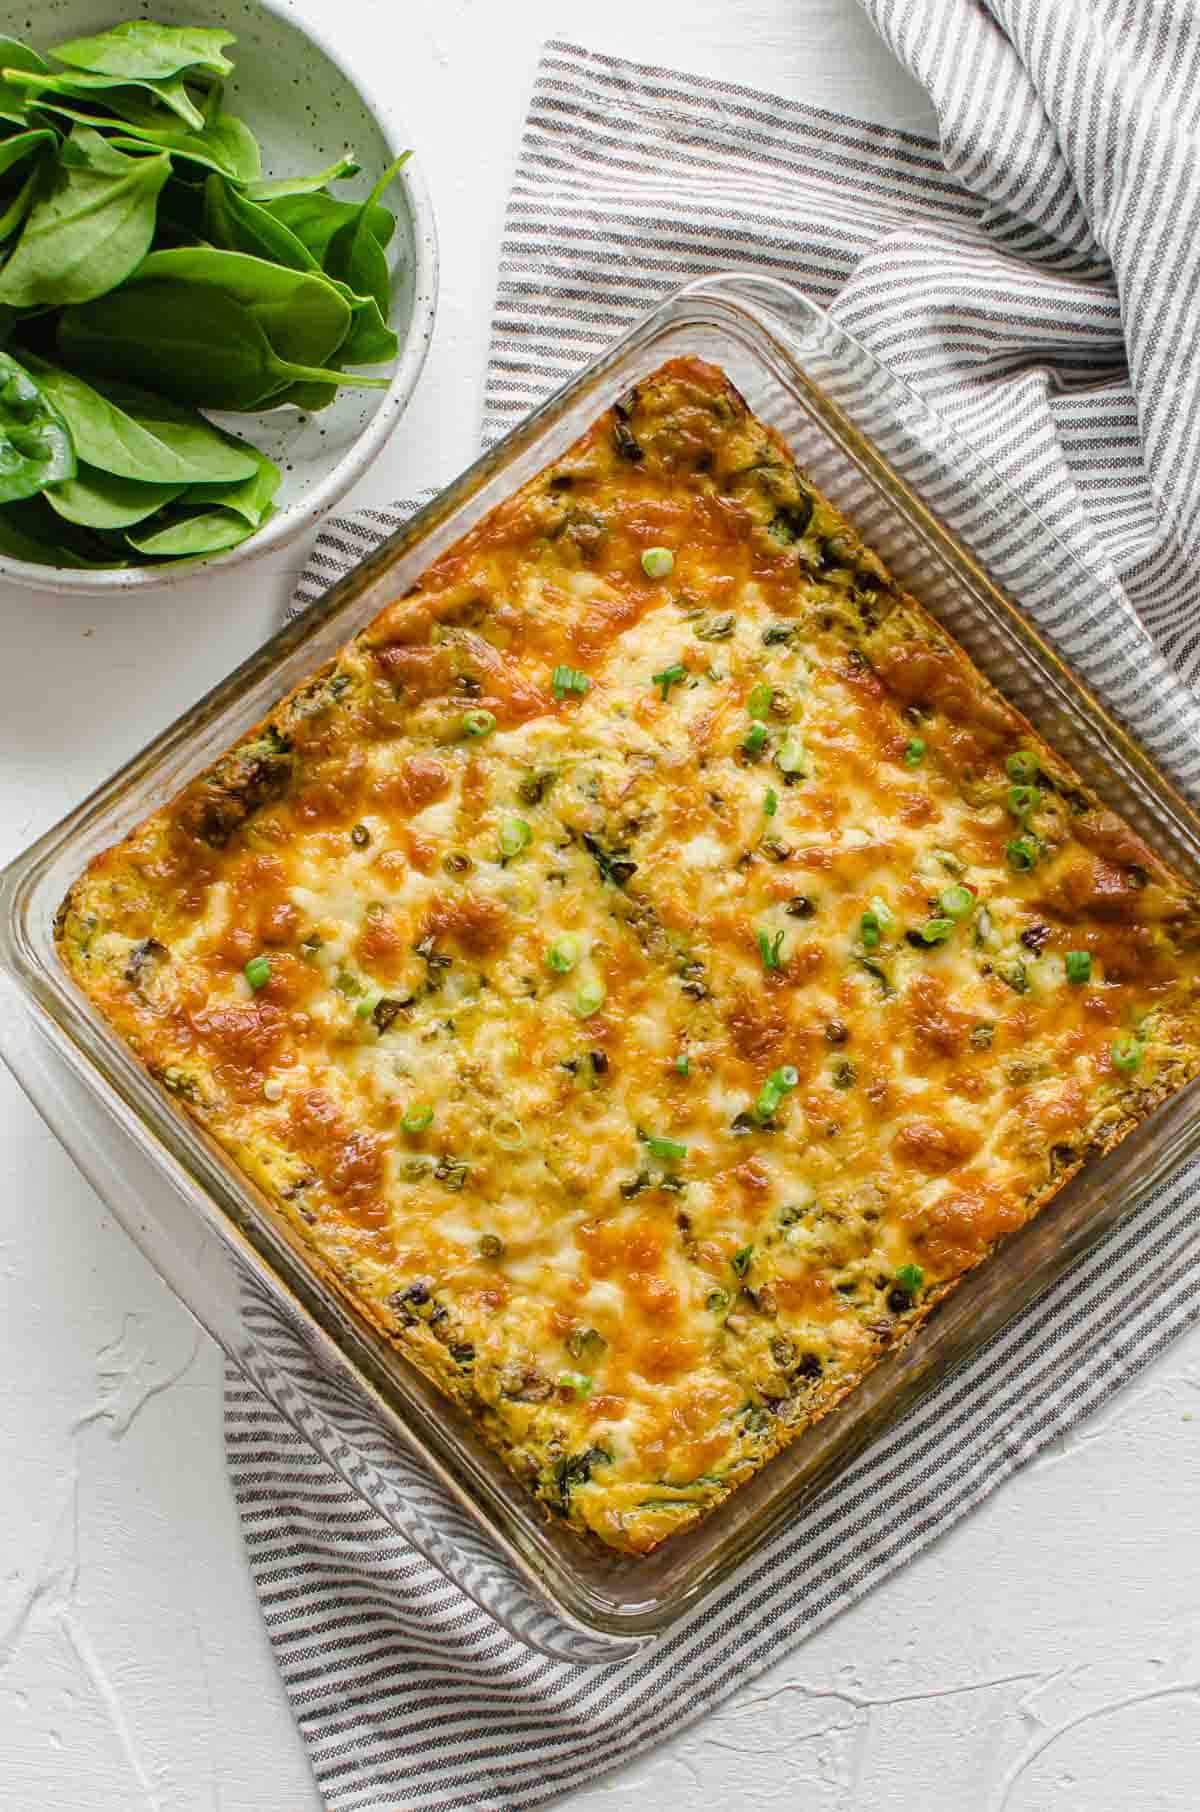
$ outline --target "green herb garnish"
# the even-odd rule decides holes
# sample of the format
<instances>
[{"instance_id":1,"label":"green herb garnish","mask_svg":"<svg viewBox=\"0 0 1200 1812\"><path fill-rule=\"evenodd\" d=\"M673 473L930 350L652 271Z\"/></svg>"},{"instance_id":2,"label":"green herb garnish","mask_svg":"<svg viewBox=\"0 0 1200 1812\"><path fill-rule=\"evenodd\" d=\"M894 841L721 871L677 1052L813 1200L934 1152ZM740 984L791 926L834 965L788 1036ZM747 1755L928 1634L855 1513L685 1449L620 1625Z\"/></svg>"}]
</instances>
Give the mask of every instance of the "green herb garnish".
<instances>
[{"instance_id":1,"label":"green herb garnish","mask_svg":"<svg viewBox=\"0 0 1200 1812\"><path fill-rule=\"evenodd\" d=\"M583 671L561 664L554 668L552 678L552 688L556 699L561 700L570 694L584 696L590 688L590 679Z\"/></svg>"},{"instance_id":2,"label":"green herb garnish","mask_svg":"<svg viewBox=\"0 0 1200 1812\"><path fill-rule=\"evenodd\" d=\"M666 1136L649 1134L639 1131L638 1136L645 1145L650 1154L664 1162L678 1162L687 1157L688 1148L686 1144Z\"/></svg>"},{"instance_id":3,"label":"green herb garnish","mask_svg":"<svg viewBox=\"0 0 1200 1812\"><path fill-rule=\"evenodd\" d=\"M410 1106L403 1115L400 1123L403 1131L409 1134L418 1134L428 1129L434 1119L434 1110L431 1104L423 1101Z\"/></svg>"},{"instance_id":4,"label":"green herb garnish","mask_svg":"<svg viewBox=\"0 0 1200 1812\"><path fill-rule=\"evenodd\" d=\"M461 724L463 734L469 738L477 739L485 737L493 733L496 727L496 719L493 713L484 709L472 709L463 714Z\"/></svg>"},{"instance_id":5,"label":"green herb garnish","mask_svg":"<svg viewBox=\"0 0 1200 1812\"><path fill-rule=\"evenodd\" d=\"M499 844L502 857L506 861L512 860L530 845L532 838L532 829L525 820L515 817L504 818L500 828Z\"/></svg>"},{"instance_id":6,"label":"green herb garnish","mask_svg":"<svg viewBox=\"0 0 1200 1812\"><path fill-rule=\"evenodd\" d=\"M1006 761L1006 771L1010 779L1018 784L1031 786L1037 781L1040 771L1039 757L1029 751L1020 751L1009 756Z\"/></svg>"},{"instance_id":7,"label":"green herb garnish","mask_svg":"<svg viewBox=\"0 0 1200 1812\"><path fill-rule=\"evenodd\" d=\"M575 1011L580 1018L588 1018L598 1011L606 999L606 987L602 981L596 979L582 982L578 987L575 998Z\"/></svg>"},{"instance_id":8,"label":"green herb garnish","mask_svg":"<svg viewBox=\"0 0 1200 1812\"><path fill-rule=\"evenodd\" d=\"M1142 1053L1141 1043L1135 1037L1127 1037L1114 1042L1111 1048L1111 1062L1116 1070L1126 1073L1131 1073L1139 1067Z\"/></svg>"},{"instance_id":9,"label":"green herb garnish","mask_svg":"<svg viewBox=\"0 0 1200 1812\"><path fill-rule=\"evenodd\" d=\"M756 931L756 941L761 959L766 970L774 971L781 969L781 952L785 933L781 930L773 935L761 928Z\"/></svg>"},{"instance_id":10,"label":"green herb garnish","mask_svg":"<svg viewBox=\"0 0 1200 1812\"><path fill-rule=\"evenodd\" d=\"M765 719L770 712L773 696L773 689L766 684L760 683L752 687L747 697L746 708L750 717L757 720Z\"/></svg>"},{"instance_id":11,"label":"green herb garnish","mask_svg":"<svg viewBox=\"0 0 1200 1812\"><path fill-rule=\"evenodd\" d=\"M766 816L772 817L776 814L778 805L778 795L773 788L767 787L763 802L763 811Z\"/></svg>"},{"instance_id":12,"label":"green herb garnish","mask_svg":"<svg viewBox=\"0 0 1200 1812\"><path fill-rule=\"evenodd\" d=\"M652 683L660 687L662 702L668 702L672 687L687 680L687 670L682 664L677 662L652 675Z\"/></svg>"},{"instance_id":13,"label":"green herb garnish","mask_svg":"<svg viewBox=\"0 0 1200 1812\"><path fill-rule=\"evenodd\" d=\"M1040 791L1036 786L1024 784L1009 787L1007 798L1007 805L1010 813L1022 820L1028 817L1037 807L1040 801Z\"/></svg>"},{"instance_id":14,"label":"green herb garnish","mask_svg":"<svg viewBox=\"0 0 1200 1812\"><path fill-rule=\"evenodd\" d=\"M1027 872L1035 866L1039 855L1039 845L1033 837L1026 833L1009 841L1006 847L1006 858L1010 867L1015 872Z\"/></svg>"},{"instance_id":15,"label":"green herb garnish","mask_svg":"<svg viewBox=\"0 0 1200 1812\"><path fill-rule=\"evenodd\" d=\"M252 958L245 964L243 972L247 981L252 989L257 991L264 987L269 982L271 973L269 960L265 955L259 954Z\"/></svg>"},{"instance_id":16,"label":"green herb garnish","mask_svg":"<svg viewBox=\"0 0 1200 1812\"><path fill-rule=\"evenodd\" d=\"M764 1081L755 1104L755 1114L760 1122L767 1122L773 1118L785 1095L798 1086L799 1074L795 1066L787 1065L776 1069Z\"/></svg>"},{"instance_id":17,"label":"green herb garnish","mask_svg":"<svg viewBox=\"0 0 1200 1812\"><path fill-rule=\"evenodd\" d=\"M547 968L557 974L565 974L575 967L579 954L579 945L577 939L569 935L565 935L554 941L548 948L545 959Z\"/></svg>"},{"instance_id":18,"label":"green herb garnish","mask_svg":"<svg viewBox=\"0 0 1200 1812\"><path fill-rule=\"evenodd\" d=\"M644 573L652 579L666 578L674 571L674 554L670 549L663 547L653 547L644 551L641 556L641 563Z\"/></svg>"},{"instance_id":19,"label":"green herb garnish","mask_svg":"<svg viewBox=\"0 0 1200 1812\"><path fill-rule=\"evenodd\" d=\"M910 1294L914 1294L920 1290L924 1281L924 1273L922 1268L915 1264L907 1264L899 1268L895 1275L895 1282L897 1286Z\"/></svg>"},{"instance_id":20,"label":"green herb garnish","mask_svg":"<svg viewBox=\"0 0 1200 1812\"><path fill-rule=\"evenodd\" d=\"M761 754L769 737L766 725L756 720L751 726L741 744L742 750L753 759L757 759Z\"/></svg>"},{"instance_id":21,"label":"green herb garnish","mask_svg":"<svg viewBox=\"0 0 1200 1812\"><path fill-rule=\"evenodd\" d=\"M906 766L914 768L920 765L924 759L927 746L923 738L915 737L908 740L904 752L904 761Z\"/></svg>"},{"instance_id":22,"label":"green herb garnish","mask_svg":"<svg viewBox=\"0 0 1200 1812\"><path fill-rule=\"evenodd\" d=\"M1091 980L1092 966L1092 958L1090 952L1073 950L1066 953L1065 960L1066 977L1068 982L1074 985L1086 984Z\"/></svg>"},{"instance_id":23,"label":"green herb garnish","mask_svg":"<svg viewBox=\"0 0 1200 1812\"><path fill-rule=\"evenodd\" d=\"M938 903L943 914L955 920L959 920L968 917L974 909L976 903L975 897L968 888L961 885L955 885L943 890L939 897Z\"/></svg>"},{"instance_id":24,"label":"green herb garnish","mask_svg":"<svg viewBox=\"0 0 1200 1812\"><path fill-rule=\"evenodd\" d=\"M730 1260L731 1267L737 1277L744 1278L748 1274L754 1254L754 1246L750 1244L743 1247L733 1254Z\"/></svg>"}]
</instances>

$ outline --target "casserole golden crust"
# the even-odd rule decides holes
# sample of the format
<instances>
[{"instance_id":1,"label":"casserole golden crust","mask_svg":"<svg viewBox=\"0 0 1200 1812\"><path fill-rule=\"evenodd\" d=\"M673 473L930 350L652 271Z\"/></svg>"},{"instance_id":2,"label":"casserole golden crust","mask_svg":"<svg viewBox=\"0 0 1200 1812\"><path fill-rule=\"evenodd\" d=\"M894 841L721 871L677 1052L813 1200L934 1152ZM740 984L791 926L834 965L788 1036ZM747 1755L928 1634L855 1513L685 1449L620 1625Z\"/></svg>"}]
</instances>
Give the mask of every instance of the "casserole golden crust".
<instances>
[{"instance_id":1,"label":"casserole golden crust","mask_svg":"<svg viewBox=\"0 0 1200 1812\"><path fill-rule=\"evenodd\" d=\"M693 1523L833 1405L1010 1231L1200 1069L1197 896L1041 742L806 479L718 370L680 359L637 386L561 458L480 523L250 735L87 871L62 905L59 950L75 981L159 1081L258 1185L346 1300L457 1401L549 1511L611 1546L638 1554Z\"/></svg>"}]
</instances>

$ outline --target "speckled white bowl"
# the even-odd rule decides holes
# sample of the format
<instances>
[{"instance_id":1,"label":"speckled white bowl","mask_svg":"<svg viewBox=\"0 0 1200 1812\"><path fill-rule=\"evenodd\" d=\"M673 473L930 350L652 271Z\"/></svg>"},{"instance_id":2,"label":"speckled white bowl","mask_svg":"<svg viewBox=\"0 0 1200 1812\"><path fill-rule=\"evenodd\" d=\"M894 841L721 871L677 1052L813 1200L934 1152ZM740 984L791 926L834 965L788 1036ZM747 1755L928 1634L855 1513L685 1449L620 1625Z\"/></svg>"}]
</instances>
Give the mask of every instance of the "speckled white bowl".
<instances>
[{"instance_id":1,"label":"speckled white bowl","mask_svg":"<svg viewBox=\"0 0 1200 1812\"><path fill-rule=\"evenodd\" d=\"M262 145L265 175L311 174L352 148L362 166L360 176L334 187L335 194L353 200L366 195L380 172L412 143L388 100L378 95L370 79L347 65L324 28L300 20L293 0L150 0L139 7L124 0L39 0L35 8L10 2L0 9L0 30L42 49L76 36L94 34L139 11L162 23L227 27L238 41L227 49L236 69L226 88L226 106L249 123ZM400 355L387 390L342 390L330 408L309 416L288 407L256 415L213 415L216 421L251 440L278 463L283 474L276 513L263 529L238 546L208 559L119 571L96 572L40 565L0 556L0 578L40 590L107 594L181 582L200 573L215 574L286 545L337 502L373 460L397 425L418 380L432 334L438 283L437 245L432 206L415 153L385 197L398 221L388 253L395 276L390 322L400 341Z\"/></svg>"}]
</instances>

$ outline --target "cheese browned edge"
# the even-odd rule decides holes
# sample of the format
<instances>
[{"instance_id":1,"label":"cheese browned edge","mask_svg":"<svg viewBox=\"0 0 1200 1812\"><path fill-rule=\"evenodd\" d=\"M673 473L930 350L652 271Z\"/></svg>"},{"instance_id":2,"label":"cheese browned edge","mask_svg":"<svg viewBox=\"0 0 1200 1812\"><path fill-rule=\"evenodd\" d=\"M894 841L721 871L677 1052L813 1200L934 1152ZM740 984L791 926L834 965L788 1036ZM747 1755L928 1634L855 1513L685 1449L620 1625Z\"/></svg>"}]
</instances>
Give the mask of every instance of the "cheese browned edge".
<instances>
[{"instance_id":1,"label":"cheese browned edge","mask_svg":"<svg viewBox=\"0 0 1200 1812\"><path fill-rule=\"evenodd\" d=\"M693 1523L843 1397L1000 1238L1025 1222L1089 1156L1107 1150L1197 1071L1197 897L1032 731L805 478L719 370L676 359L609 409L560 459L493 511L241 742L88 869L63 904L57 934L69 973L162 1085L261 1188L341 1295L463 1407L543 1505L589 1538L637 1554ZM652 547L671 551L672 571L652 578L641 558Z\"/></svg>"}]
</instances>

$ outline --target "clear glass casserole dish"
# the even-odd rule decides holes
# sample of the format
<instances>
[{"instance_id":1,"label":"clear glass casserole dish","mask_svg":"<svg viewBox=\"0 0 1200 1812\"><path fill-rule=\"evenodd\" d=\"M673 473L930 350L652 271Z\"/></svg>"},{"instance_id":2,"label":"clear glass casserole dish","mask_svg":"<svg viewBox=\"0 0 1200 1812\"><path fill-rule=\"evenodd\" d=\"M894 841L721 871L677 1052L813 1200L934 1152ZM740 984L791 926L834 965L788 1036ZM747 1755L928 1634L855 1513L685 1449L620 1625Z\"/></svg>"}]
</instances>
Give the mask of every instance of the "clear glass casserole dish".
<instances>
[{"instance_id":1,"label":"clear glass casserole dish","mask_svg":"<svg viewBox=\"0 0 1200 1812\"><path fill-rule=\"evenodd\" d=\"M82 868L203 768L495 505L566 448L615 397L670 357L693 354L723 367L756 413L779 429L813 479L965 648L988 677L1104 798L1195 883L1200 885L1200 822L1180 787L1200 769L1200 709L1162 662L1119 594L1083 566L982 460L858 344L797 292L776 281L733 273L695 283L671 298L530 418L0 875L0 1049L37 1106L133 1238L230 1356L362 1497L507 1629L531 1645L570 1661L611 1661L664 1631L712 1590L958 1360L975 1349L1200 1148L1199 1084L1177 1095L1105 1159L1092 1164L945 1301L909 1344L889 1354L838 1409L795 1441L708 1519L644 1558L591 1551L566 1527L552 1524L455 1407L317 1278L290 1231L227 1158L178 1112L68 981L53 950L53 914ZM1167 775L1087 687L1089 678L1142 723ZM1030 618L1070 624L1074 669L1032 628Z\"/></svg>"}]
</instances>

